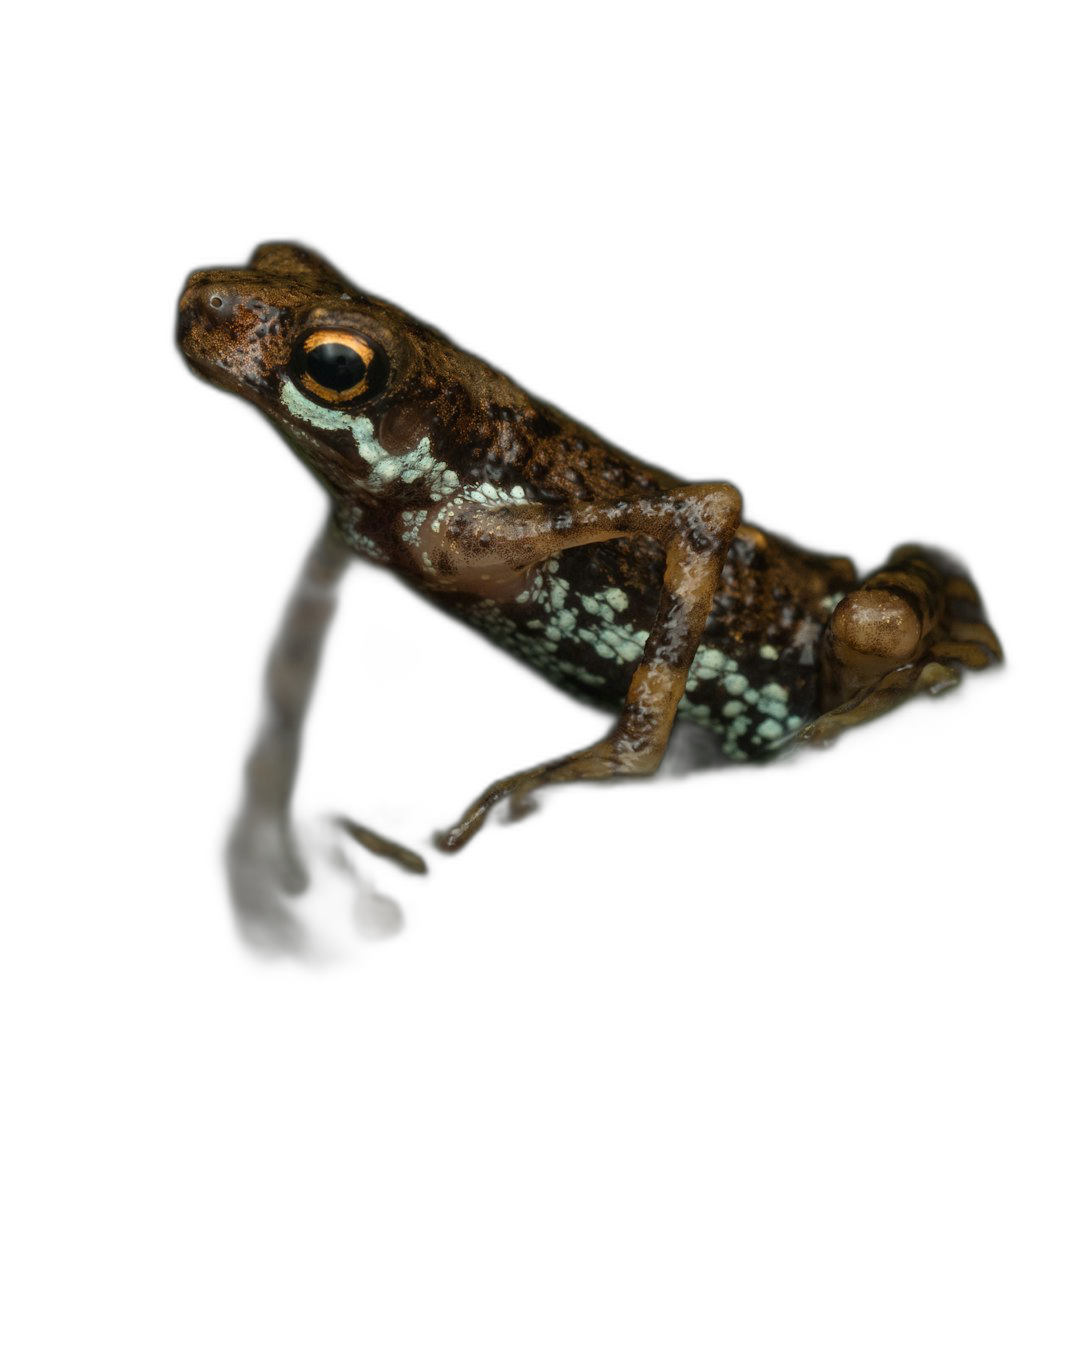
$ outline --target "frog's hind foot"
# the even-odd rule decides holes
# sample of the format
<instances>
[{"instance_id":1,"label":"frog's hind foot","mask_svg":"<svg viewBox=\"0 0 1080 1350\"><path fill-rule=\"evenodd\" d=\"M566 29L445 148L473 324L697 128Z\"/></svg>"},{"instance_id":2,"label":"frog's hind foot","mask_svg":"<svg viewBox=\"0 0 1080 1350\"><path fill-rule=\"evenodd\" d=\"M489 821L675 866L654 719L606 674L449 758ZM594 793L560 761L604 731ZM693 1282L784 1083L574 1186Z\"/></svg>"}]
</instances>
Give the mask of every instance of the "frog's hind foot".
<instances>
[{"instance_id":1,"label":"frog's hind foot","mask_svg":"<svg viewBox=\"0 0 1080 1350\"><path fill-rule=\"evenodd\" d=\"M1000 642L987 620L979 593L961 565L941 552L915 544L895 548L886 565L843 598L832 615L822 643L822 680L824 713L800 732L800 742L826 744L847 728L882 714L912 695L923 692L937 694L960 683L961 669L983 669L1004 660Z\"/></svg>"},{"instance_id":2,"label":"frog's hind foot","mask_svg":"<svg viewBox=\"0 0 1080 1350\"><path fill-rule=\"evenodd\" d=\"M400 929L404 920L398 903L378 893L358 874L347 851L345 836L378 856L387 858L413 874L427 872L421 856L346 818L333 816L296 829L290 817L247 801L235 821L226 846L226 868L234 915L240 932L251 947L267 955L290 955L310 958L332 954L338 943L327 945L326 932L341 925L331 914L323 913L324 880L335 883L327 889L352 899L352 926L368 937L387 937ZM313 898L300 906L295 902L311 888ZM315 874L316 884L311 887L311 873Z\"/></svg>"}]
</instances>

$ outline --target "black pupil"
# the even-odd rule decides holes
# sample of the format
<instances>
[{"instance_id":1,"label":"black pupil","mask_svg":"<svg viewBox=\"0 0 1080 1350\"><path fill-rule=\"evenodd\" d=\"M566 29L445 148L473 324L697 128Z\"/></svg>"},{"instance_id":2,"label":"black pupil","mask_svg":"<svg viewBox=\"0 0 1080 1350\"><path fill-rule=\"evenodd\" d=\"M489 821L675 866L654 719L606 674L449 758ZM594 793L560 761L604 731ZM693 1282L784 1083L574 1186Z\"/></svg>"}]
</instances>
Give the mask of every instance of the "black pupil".
<instances>
[{"instance_id":1,"label":"black pupil","mask_svg":"<svg viewBox=\"0 0 1080 1350\"><path fill-rule=\"evenodd\" d=\"M342 343L326 342L312 349L306 356L306 369L311 378L325 388L341 393L364 380L367 368L365 361L352 347Z\"/></svg>"}]
</instances>

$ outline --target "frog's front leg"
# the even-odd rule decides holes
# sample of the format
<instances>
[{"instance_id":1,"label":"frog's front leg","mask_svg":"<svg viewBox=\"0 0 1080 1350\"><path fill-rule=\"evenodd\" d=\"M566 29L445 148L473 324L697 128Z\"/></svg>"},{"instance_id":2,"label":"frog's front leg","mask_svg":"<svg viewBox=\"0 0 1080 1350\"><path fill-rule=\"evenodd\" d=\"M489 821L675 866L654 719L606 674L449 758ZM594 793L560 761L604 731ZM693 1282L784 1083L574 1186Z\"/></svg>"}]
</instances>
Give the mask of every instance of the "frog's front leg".
<instances>
[{"instance_id":1,"label":"frog's front leg","mask_svg":"<svg viewBox=\"0 0 1080 1350\"><path fill-rule=\"evenodd\" d=\"M305 935L284 898L304 892L309 880L300 856L290 810L298 774L303 730L328 632L335 612L340 581L353 556L328 519L305 560L274 639L265 670L265 714L246 763L244 798L226 847L226 866L235 916L245 937L264 948L299 950L305 946ZM369 849L390 857L411 871L426 871L422 858L341 817L334 824ZM326 851L331 862L341 854L333 844Z\"/></svg>"},{"instance_id":2,"label":"frog's front leg","mask_svg":"<svg viewBox=\"0 0 1080 1350\"><path fill-rule=\"evenodd\" d=\"M435 840L447 852L462 847L477 831L494 805L509 797L515 817L529 809L531 793L547 784L653 773L663 757L691 664L707 620L731 539L741 520L741 498L730 484L708 484L675 489L662 496L604 504L581 504L552 510L536 505L487 514L459 531L436 560L445 568L460 568L459 582L473 577L476 590L499 583L490 555L495 551L522 570L566 549L619 537L647 536L661 543L667 552L659 606L640 662L632 678L622 711L610 733L592 746L497 781L479 796L455 825Z\"/></svg>"}]
</instances>

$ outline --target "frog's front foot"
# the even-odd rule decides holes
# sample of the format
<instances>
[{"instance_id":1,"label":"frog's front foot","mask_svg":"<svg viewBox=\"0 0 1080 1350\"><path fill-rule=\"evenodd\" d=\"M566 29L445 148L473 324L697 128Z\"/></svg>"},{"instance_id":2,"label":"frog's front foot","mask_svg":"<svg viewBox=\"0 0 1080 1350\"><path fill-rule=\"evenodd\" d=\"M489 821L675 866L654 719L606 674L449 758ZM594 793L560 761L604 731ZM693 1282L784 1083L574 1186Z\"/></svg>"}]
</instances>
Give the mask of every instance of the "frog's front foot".
<instances>
[{"instance_id":1,"label":"frog's front foot","mask_svg":"<svg viewBox=\"0 0 1080 1350\"><path fill-rule=\"evenodd\" d=\"M229 835L226 850L226 868L235 918L245 940L264 953L311 957L326 949L326 942L315 938L316 927L327 927L315 913L322 886L317 884L311 903L299 907L295 899L309 889L312 872L327 873L353 900L353 924L368 936L384 936L397 931L404 921L398 903L378 894L358 875L344 847L345 836L414 873L427 871L422 857L343 817L313 823L298 834L290 818L276 811L262 810L248 802L244 806Z\"/></svg>"},{"instance_id":2,"label":"frog's front foot","mask_svg":"<svg viewBox=\"0 0 1080 1350\"><path fill-rule=\"evenodd\" d=\"M634 776L651 774L657 766L662 753L656 754L652 747L631 746L611 736L588 748L496 781L480 794L454 826L434 838L436 846L447 853L459 850L480 830L492 809L504 800L509 800L509 819L516 822L533 811L536 806L534 795L539 789L557 783L589 780L597 781L619 776Z\"/></svg>"}]
</instances>

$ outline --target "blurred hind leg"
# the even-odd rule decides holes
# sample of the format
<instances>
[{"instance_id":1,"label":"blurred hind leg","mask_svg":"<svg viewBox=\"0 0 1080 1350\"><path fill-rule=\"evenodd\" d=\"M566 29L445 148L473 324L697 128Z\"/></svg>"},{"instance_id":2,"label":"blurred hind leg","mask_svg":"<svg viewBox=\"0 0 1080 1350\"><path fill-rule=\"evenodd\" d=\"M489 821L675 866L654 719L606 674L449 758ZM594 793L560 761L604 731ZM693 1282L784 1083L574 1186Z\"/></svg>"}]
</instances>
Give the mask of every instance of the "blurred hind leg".
<instances>
[{"instance_id":1,"label":"blurred hind leg","mask_svg":"<svg viewBox=\"0 0 1080 1350\"><path fill-rule=\"evenodd\" d=\"M917 692L937 693L958 683L961 667L978 670L1003 659L1000 643L987 622L978 592L960 565L937 550L909 545L894 550L885 567L871 575L841 601L832 615L822 641L822 714L800 734L801 741L827 742L847 728L879 715Z\"/></svg>"}]
</instances>

